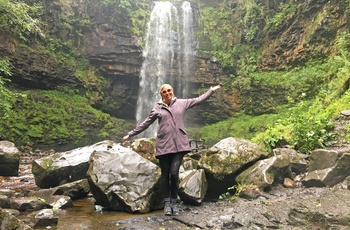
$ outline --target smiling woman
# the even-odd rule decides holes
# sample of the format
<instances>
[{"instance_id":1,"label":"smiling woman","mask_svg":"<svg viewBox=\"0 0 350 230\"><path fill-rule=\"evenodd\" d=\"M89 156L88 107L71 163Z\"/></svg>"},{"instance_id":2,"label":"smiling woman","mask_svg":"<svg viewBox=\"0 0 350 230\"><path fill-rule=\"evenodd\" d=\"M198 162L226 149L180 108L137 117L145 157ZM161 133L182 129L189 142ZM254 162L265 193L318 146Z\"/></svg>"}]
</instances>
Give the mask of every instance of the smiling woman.
<instances>
[{"instance_id":1,"label":"smiling woman","mask_svg":"<svg viewBox=\"0 0 350 230\"><path fill-rule=\"evenodd\" d=\"M169 106L171 101L174 96L173 92L173 88L169 84L165 84L160 87L160 94L162 98L162 102L166 104L168 106Z\"/></svg>"},{"instance_id":2,"label":"smiling woman","mask_svg":"<svg viewBox=\"0 0 350 230\"><path fill-rule=\"evenodd\" d=\"M162 174L161 177L161 182L163 186L164 206L164 211L165 215L178 215L180 212L177 202L179 179L179 169L183 158L185 154L191 151L189 139L184 126L184 117L187 110L207 100L217 89L221 88L221 85L219 85L212 87L205 93L196 98L186 99L177 99L174 95L172 86L168 84L165 84L161 86L159 91L161 99L153 108L145 120L133 130L123 137L123 141L144 131L157 119L159 124L156 140L156 156L159 161Z\"/></svg>"}]
</instances>

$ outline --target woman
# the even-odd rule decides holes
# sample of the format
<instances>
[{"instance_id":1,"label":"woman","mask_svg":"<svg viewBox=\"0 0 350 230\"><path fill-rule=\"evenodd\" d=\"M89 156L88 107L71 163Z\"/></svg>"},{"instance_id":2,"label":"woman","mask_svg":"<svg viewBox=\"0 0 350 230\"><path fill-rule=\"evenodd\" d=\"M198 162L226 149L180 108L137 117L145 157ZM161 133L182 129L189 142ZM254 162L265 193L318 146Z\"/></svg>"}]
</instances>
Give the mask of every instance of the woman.
<instances>
[{"instance_id":1,"label":"woman","mask_svg":"<svg viewBox=\"0 0 350 230\"><path fill-rule=\"evenodd\" d=\"M145 120L133 130L123 137L123 141L140 133L149 127L157 118L159 125L156 140L156 157L159 161L161 169L161 182L163 186L164 200L164 211L165 215L178 215L180 211L177 202L179 179L179 169L185 154L192 151L191 150L188 137L184 128L184 120L185 112L190 108L197 105L206 100L218 89L222 87L219 85L212 87L205 93L196 98L188 99L177 99L174 95L172 86L168 84L163 84L160 89L161 100L155 105Z\"/></svg>"}]
</instances>

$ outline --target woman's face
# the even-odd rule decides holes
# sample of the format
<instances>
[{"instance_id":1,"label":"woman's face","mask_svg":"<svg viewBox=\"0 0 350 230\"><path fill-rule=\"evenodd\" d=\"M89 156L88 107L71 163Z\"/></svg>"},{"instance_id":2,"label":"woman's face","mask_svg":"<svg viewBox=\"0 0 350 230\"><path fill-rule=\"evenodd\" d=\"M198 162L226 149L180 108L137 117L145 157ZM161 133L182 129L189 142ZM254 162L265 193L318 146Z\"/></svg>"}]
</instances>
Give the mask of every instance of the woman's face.
<instances>
[{"instance_id":1,"label":"woman's face","mask_svg":"<svg viewBox=\"0 0 350 230\"><path fill-rule=\"evenodd\" d=\"M160 94L161 92L161 96L165 103L169 104L171 101L173 97L173 88L169 85L164 85L161 89Z\"/></svg>"}]
</instances>

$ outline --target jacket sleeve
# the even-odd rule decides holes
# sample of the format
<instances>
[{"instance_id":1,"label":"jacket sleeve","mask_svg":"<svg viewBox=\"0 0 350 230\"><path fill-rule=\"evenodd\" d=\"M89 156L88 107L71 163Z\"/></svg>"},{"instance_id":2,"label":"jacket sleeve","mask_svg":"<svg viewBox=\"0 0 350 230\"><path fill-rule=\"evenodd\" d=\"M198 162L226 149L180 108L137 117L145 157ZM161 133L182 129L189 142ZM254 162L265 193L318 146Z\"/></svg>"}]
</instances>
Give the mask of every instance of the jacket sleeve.
<instances>
[{"instance_id":1,"label":"jacket sleeve","mask_svg":"<svg viewBox=\"0 0 350 230\"><path fill-rule=\"evenodd\" d=\"M141 123L134 129L132 131L128 132L128 135L131 137L136 135L142 132L148 128L158 117L157 108L157 104L151 111L145 120Z\"/></svg>"},{"instance_id":2,"label":"jacket sleeve","mask_svg":"<svg viewBox=\"0 0 350 230\"><path fill-rule=\"evenodd\" d=\"M210 88L207 92L195 98L187 99L186 108L187 109L195 106L203 102L209 98L214 92L215 91Z\"/></svg>"}]
</instances>

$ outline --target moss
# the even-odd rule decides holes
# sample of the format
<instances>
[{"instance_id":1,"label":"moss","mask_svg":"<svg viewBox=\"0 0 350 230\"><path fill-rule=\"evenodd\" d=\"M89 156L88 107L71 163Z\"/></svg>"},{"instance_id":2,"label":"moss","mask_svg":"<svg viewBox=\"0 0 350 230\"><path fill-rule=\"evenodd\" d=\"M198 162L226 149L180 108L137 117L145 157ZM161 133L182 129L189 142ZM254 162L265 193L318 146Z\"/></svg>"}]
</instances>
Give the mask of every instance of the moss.
<instances>
[{"instance_id":1,"label":"moss","mask_svg":"<svg viewBox=\"0 0 350 230\"><path fill-rule=\"evenodd\" d=\"M5 211L1 210L0 211L0 223L4 220L6 213Z\"/></svg>"},{"instance_id":2,"label":"moss","mask_svg":"<svg viewBox=\"0 0 350 230\"><path fill-rule=\"evenodd\" d=\"M240 168L240 159L237 157L227 157L225 160L219 159L218 155L214 154L213 155L207 156L202 159L202 161L206 162L210 167L212 170L217 172L218 170L216 169L219 169L221 173L219 174L230 174Z\"/></svg>"},{"instance_id":3,"label":"moss","mask_svg":"<svg viewBox=\"0 0 350 230\"><path fill-rule=\"evenodd\" d=\"M16 218L12 218L10 223L9 224L8 228L9 230L13 230L18 229L21 225L20 221Z\"/></svg>"},{"instance_id":4,"label":"moss","mask_svg":"<svg viewBox=\"0 0 350 230\"><path fill-rule=\"evenodd\" d=\"M51 167L53 163L53 159L51 158L46 158L45 160L44 158L41 164L41 166L45 169L51 168Z\"/></svg>"},{"instance_id":5,"label":"moss","mask_svg":"<svg viewBox=\"0 0 350 230\"><path fill-rule=\"evenodd\" d=\"M22 225L20 221L15 217L7 213L6 211L0 210L0 223L1 223L6 219L8 219L9 220L7 226L3 226L3 225L1 226L7 228L5 229L13 230L18 229Z\"/></svg>"},{"instance_id":6,"label":"moss","mask_svg":"<svg viewBox=\"0 0 350 230\"><path fill-rule=\"evenodd\" d=\"M110 138L119 133L124 133L125 128L130 124L111 117L109 115L95 109L90 106L87 99L77 95L56 91L48 91L32 90L26 92L27 96L18 100L10 114L11 119L3 120L0 121L0 138L8 140L13 142L17 145L31 145L38 146L45 145L49 146L73 143L78 146L98 141L103 139Z\"/></svg>"}]
</instances>

